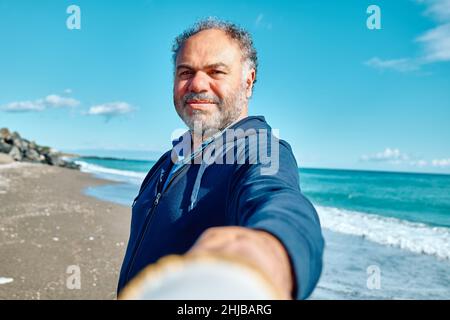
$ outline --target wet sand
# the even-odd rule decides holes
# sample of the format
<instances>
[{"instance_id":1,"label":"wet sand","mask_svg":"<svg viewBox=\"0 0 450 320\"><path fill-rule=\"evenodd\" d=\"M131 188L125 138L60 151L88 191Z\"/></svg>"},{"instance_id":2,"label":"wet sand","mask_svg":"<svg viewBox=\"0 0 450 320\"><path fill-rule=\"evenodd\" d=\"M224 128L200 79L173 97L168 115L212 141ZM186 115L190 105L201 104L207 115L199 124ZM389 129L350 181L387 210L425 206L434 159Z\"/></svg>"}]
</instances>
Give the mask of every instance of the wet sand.
<instances>
[{"instance_id":1,"label":"wet sand","mask_svg":"<svg viewBox=\"0 0 450 320\"><path fill-rule=\"evenodd\" d=\"M131 211L128 207L101 201L83 194L83 189L87 187L115 183L109 181L97 179L88 174L74 170L38 164L10 163L12 164L0 164L0 299L115 299L118 276L129 233ZM78 269L81 277L76 278Z\"/></svg>"}]
</instances>

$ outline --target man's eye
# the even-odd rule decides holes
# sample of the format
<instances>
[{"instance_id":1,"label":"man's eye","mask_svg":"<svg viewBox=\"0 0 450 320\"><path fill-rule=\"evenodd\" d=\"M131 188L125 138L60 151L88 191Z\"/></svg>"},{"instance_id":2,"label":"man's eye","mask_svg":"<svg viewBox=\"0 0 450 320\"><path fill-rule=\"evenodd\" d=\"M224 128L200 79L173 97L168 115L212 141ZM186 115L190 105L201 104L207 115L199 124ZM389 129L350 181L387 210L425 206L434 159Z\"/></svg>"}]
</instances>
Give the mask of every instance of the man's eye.
<instances>
[{"instance_id":1,"label":"man's eye","mask_svg":"<svg viewBox=\"0 0 450 320\"><path fill-rule=\"evenodd\" d=\"M225 74L225 72L218 70L214 70L210 73L215 74Z\"/></svg>"},{"instance_id":2,"label":"man's eye","mask_svg":"<svg viewBox=\"0 0 450 320\"><path fill-rule=\"evenodd\" d=\"M179 74L181 76L193 74L192 73L191 71L184 71Z\"/></svg>"}]
</instances>

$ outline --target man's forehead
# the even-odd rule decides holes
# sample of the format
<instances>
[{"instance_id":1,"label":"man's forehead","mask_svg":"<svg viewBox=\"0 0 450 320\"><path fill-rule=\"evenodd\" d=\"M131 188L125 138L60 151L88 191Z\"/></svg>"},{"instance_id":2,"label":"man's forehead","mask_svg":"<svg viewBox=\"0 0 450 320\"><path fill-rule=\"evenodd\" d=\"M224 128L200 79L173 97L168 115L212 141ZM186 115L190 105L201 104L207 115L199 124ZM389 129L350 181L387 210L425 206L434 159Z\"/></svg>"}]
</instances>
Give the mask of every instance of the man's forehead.
<instances>
[{"instance_id":1,"label":"man's forehead","mask_svg":"<svg viewBox=\"0 0 450 320\"><path fill-rule=\"evenodd\" d=\"M214 65L219 63L224 64L229 66L239 61L241 56L238 44L227 35L224 31L215 29L201 31L186 40L181 49L177 58L177 65L186 65L193 64L205 66L210 65Z\"/></svg>"}]
</instances>

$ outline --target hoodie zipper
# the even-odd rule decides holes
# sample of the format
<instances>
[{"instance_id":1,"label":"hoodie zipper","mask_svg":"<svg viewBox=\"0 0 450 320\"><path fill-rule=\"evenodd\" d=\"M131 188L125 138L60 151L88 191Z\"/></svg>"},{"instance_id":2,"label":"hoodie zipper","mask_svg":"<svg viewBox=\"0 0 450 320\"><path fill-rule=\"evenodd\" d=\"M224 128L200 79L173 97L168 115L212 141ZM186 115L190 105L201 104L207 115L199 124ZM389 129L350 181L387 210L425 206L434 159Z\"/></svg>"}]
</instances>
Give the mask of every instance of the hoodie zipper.
<instances>
[{"instance_id":1,"label":"hoodie zipper","mask_svg":"<svg viewBox=\"0 0 450 320\"><path fill-rule=\"evenodd\" d=\"M133 250L132 259L128 267L126 275L126 282L130 281L129 280L129 275L134 265L137 253L141 245L143 240L151 221L151 219L154 215L154 211L159 203L160 199L163 194L169 187L176 177L180 175L182 171L186 171L184 169L185 165L181 168L172 176L170 181L169 181L165 190L161 190L162 180L161 182L162 176L162 171L158 185L158 191L151 208L148 211L144 222L145 226L142 230L139 236L138 241Z\"/></svg>"}]
</instances>

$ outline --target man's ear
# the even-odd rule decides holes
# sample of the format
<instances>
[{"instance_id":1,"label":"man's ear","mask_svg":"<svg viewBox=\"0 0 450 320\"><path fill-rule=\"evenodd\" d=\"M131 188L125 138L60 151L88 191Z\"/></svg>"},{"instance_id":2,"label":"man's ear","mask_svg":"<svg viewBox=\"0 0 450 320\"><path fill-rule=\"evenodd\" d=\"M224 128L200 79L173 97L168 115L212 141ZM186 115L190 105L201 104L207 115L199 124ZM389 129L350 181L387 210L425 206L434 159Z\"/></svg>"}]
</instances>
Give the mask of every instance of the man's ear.
<instances>
[{"instance_id":1,"label":"man's ear","mask_svg":"<svg viewBox=\"0 0 450 320\"><path fill-rule=\"evenodd\" d=\"M252 68L247 72L246 77L246 97L249 98L252 96L253 89L253 85L255 80L256 74L256 70L253 68Z\"/></svg>"}]
</instances>

